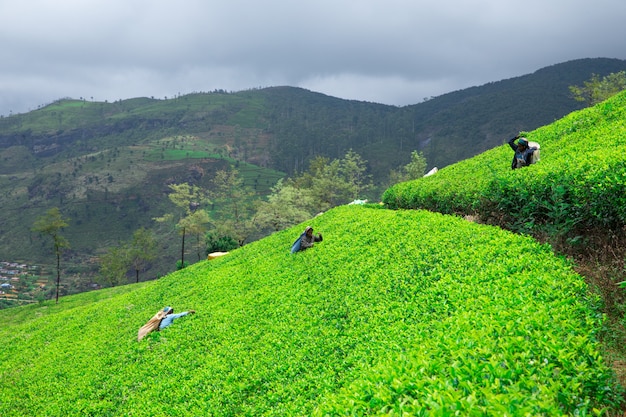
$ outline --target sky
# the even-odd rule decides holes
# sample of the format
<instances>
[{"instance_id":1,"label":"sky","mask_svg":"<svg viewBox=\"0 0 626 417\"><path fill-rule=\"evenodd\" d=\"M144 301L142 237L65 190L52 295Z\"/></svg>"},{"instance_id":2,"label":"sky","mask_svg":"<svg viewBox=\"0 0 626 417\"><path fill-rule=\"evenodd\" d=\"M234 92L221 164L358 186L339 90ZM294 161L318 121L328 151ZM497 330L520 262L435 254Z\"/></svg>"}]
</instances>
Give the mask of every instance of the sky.
<instances>
[{"instance_id":1,"label":"sky","mask_svg":"<svg viewBox=\"0 0 626 417\"><path fill-rule=\"evenodd\" d=\"M399 106L414 104L449 92L528 74L544 67L576 59L597 57L626 59L626 0L212 0L0 0L0 116L24 113L66 97L94 101L110 101L138 97L162 98L215 90L238 91L275 86L294 86L336 97Z\"/></svg>"}]
</instances>

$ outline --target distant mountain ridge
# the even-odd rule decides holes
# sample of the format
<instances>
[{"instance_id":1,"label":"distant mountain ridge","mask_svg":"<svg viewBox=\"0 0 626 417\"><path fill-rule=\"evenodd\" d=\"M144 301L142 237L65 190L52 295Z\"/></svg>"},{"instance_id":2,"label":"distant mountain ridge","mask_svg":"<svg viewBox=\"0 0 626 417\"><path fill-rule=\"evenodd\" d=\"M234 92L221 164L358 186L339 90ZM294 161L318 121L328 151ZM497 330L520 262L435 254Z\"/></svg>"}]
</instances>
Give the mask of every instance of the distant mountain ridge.
<instances>
[{"instance_id":1,"label":"distant mountain ridge","mask_svg":"<svg viewBox=\"0 0 626 417\"><path fill-rule=\"evenodd\" d=\"M387 174L389 169L408 161L412 150L424 151L430 166L445 166L501 144L506 137L521 130L530 130L553 121L583 106L571 98L568 87L581 84L594 74L605 75L626 69L626 60L596 58L575 60L542 68L535 73L456 91L413 105L402 107L340 99L294 87L272 87L235 93L203 93L186 95L167 100L139 98L109 103L95 103L77 100L73 105L81 110L72 114L68 108L53 110L55 104L29 113L0 119L0 150L16 144L26 144L33 155L45 157L61 153L78 142L88 150L102 138L108 139L106 144L141 140L155 132L159 134L206 134L221 128L220 140L229 144L234 157L289 173L304 169L308 160L317 155L338 158L351 148L369 161L383 159L372 166L375 178ZM260 145L250 149L252 140Z\"/></svg>"},{"instance_id":2,"label":"distant mountain ridge","mask_svg":"<svg viewBox=\"0 0 626 417\"><path fill-rule=\"evenodd\" d=\"M550 123L575 110L582 108L582 104L573 100L569 91L570 85L581 85L590 78L591 74L606 75L626 69L626 60L597 58L571 61L539 69L534 73L449 93L426 102L411 107L415 119L424 121L418 127L417 142L421 146L431 165L443 166L482 152L502 144L504 140L520 131L528 131Z\"/></svg>"}]
</instances>

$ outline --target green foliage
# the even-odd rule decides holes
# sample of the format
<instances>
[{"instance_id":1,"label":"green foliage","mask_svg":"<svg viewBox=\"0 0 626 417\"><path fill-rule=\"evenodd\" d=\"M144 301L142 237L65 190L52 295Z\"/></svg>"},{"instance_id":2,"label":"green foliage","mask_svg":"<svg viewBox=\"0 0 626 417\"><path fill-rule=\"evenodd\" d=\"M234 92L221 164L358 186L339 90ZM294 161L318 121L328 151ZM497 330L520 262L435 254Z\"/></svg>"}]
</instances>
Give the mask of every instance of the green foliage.
<instances>
[{"instance_id":1,"label":"green foliage","mask_svg":"<svg viewBox=\"0 0 626 417\"><path fill-rule=\"evenodd\" d=\"M129 267L128 250L120 246L115 246L110 248L105 254L100 257L100 268L101 282L108 286L114 286L126 284L128 283L127 274Z\"/></svg>"},{"instance_id":2,"label":"green foliage","mask_svg":"<svg viewBox=\"0 0 626 417\"><path fill-rule=\"evenodd\" d=\"M598 335L604 322L597 300L565 259L553 256L551 247L498 229L424 211L342 206L307 221L326 238L312 249L292 255L288 248L303 228L301 224L235 250L227 256L187 267L156 281L64 297L58 305L47 302L0 312L0 337L4 348L0 367L1 415L293 415L600 415L619 410L622 392L600 350ZM541 163L512 172L509 167L511 152L506 145L440 170L437 175L392 186L383 197L390 208L424 207L446 213L502 215L515 230L567 233L581 227L623 228L625 219L623 145L626 98L623 94L526 135L543 146ZM136 330L165 304L199 313L137 343ZM319 192L330 178L341 178L342 163L322 158L311 164L310 176L299 179L313 184L320 173ZM114 103L122 112L147 114L146 101ZM243 124L254 122L253 112L237 111L231 118ZM324 147L322 130L313 133L312 149ZM358 118L346 124L345 139L363 123ZM80 103L59 103L59 107L81 110ZM213 108L207 110L229 120L227 114ZM275 115L290 113L282 106ZM437 103L424 107L436 112ZM268 123L277 130L276 117ZM386 122L397 121L387 112Z\"/></svg>"},{"instance_id":3,"label":"green foliage","mask_svg":"<svg viewBox=\"0 0 626 417\"><path fill-rule=\"evenodd\" d=\"M424 208L446 213L477 214L486 219L496 216L512 230L575 237L580 228L619 229L626 224L626 168L623 161L626 145L623 139L626 133L626 91L593 107L572 113L562 119L527 134L529 140L541 143L541 162L523 169L510 171L511 149L505 145L443 169L433 176L393 186L384 193L383 200L390 208Z\"/></svg>"},{"instance_id":4,"label":"green foliage","mask_svg":"<svg viewBox=\"0 0 626 417\"><path fill-rule=\"evenodd\" d=\"M179 209L183 216L189 216L195 211L196 207L202 203L207 201L206 191L197 186L186 183L181 183L179 184L174 184L168 185L172 192L168 194L168 197L172 202Z\"/></svg>"},{"instance_id":5,"label":"green foliage","mask_svg":"<svg viewBox=\"0 0 626 417\"><path fill-rule=\"evenodd\" d=\"M190 265L188 261L185 261L181 259L178 259L176 263L176 270L178 271L187 267Z\"/></svg>"},{"instance_id":6,"label":"green foliage","mask_svg":"<svg viewBox=\"0 0 626 417\"><path fill-rule=\"evenodd\" d=\"M198 186L187 183L171 184L168 186L172 192L167 196L178 209L178 213L168 213L161 217L154 219L158 222L166 222L177 221L176 226L182 238L180 263L177 263L177 267L183 267L187 264L184 260L185 248L185 235L191 234L196 236L196 245L197 253L200 254L201 235L203 235L207 229L207 225L210 221L210 217L202 206L208 203L207 191Z\"/></svg>"},{"instance_id":7,"label":"green foliage","mask_svg":"<svg viewBox=\"0 0 626 417\"><path fill-rule=\"evenodd\" d=\"M626 71L621 71L616 73L612 73L602 78L597 74L593 74L590 80L584 82L584 86L570 86L569 88L575 100L586 102L591 106L597 104L626 89Z\"/></svg>"},{"instance_id":8,"label":"green foliage","mask_svg":"<svg viewBox=\"0 0 626 417\"><path fill-rule=\"evenodd\" d=\"M56 288L56 301L58 302L60 286L60 278L61 274L60 263L61 253L70 247L68 240L63 236L60 233L63 229L69 226L68 220L63 217L58 207L53 207L47 211L44 215L38 218L33 225L32 230L52 238L54 247L54 252L56 259L56 269L57 273Z\"/></svg>"},{"instance_id":9,"label":"green foliage","mask_svg":"<svg viewBox=\"0 0 626 417\"><path fill-rule=\"evenodd\" d=\"M55 254L61 249L70 247L67 241L60 233L63 229L69 226L68 220L63 217L58 207L54 207L50 209L43 215L36 220L32 227L33 231L49 236L53 239L55 246Z\"/></svg>"},{"instance_id":10,"label":"green foliage","mask_svg":"<svg viewBox=\"0 0 626 417\"><path fill-rule=\"evenodd\" d=\"M340 161L340 173L348 185L348 189L350 197L353 200L363 197L372 186L371 181L371 175L367 175L367 162L357 153L350 149Z\"/></svg>"},{"instance_id":11,"label":"green foliage","mask_svg":"<svg viewBox=\"0 0 626 417\"><path fill-rule=\"evenodd\" d=\"M127 283L127 274L129 270L135 271L136 282L139 282L139 273L146 268L147 264L154 260L158 256L157 239L152 231L144 228L139 228L133 234L132 240L124 244L109 248L106 254L101 257L100 262L100 273L105 283L113 286Z\"/></svg>"},{"instance_id":12,"label":"green foliage","mask_svg":"<svg viewBox=\"0 0 626 417\"><path fill-rule=\"evenodd\" d=\"M443 167L500 145L502 135L523 129L530 130L554 120L582 106L571 98L567 86L582 84L593 73L603 75L626 70L626 61L614 59L582 59L545 68L531 74L450 93L410 106L400 107L338 99L298 88L278 87L231 93L218 91L166 98L140 98L110 102L64 99L30 112L0 118L0 202L5 216L0 235L0 251L7 259L23 259L29 263L49 267L49 248L35 239L29 230L38 215L56 205L72 222L63 233L72 244L72 257L63 261L68 268L90 268L82 278L86 286L98 271L94 256L116 243L126 241L132 231L140 227L151 228L158 236L162 251L145 274L151 277L166 274L180 255L180 239L163 225L154 225L152 219L172 211L162 194L169 184L186 182L207 189L216 171L236 166L244 180L244 185L253 189L258 196L266 196L279 178L303 171L315 157L342 158L350 148L368 162L368 174L376 187L360 198L378 199L386 187L389 171L408 163L412 150L420 150L431 166Z\"/></svg>"},{"instance_id":13,"label":"green foliage","mask_svg":"<svg viewBox=\"0 0 626 417\"><path fill-rule=\"evenodd\" d=\"M133 237L129 249L130 264L136 274L136 282L139 282L139 272L143 270L150 262L157 258L158 254L158 244L157 239L152 231L144 228L140 228L133 233Z\"/></svg>"},{"instance_id":14,"label":"green foliage","mask_svg":"<svg viewBox=\"0 0 626 417\"><path fill-rule=\"evenodd\" d=\"M218 171L212 181L212 188L211 195L213 202L213 215L214 219L213 223L219 234L234 237L240 246L244 244L254 230L254 225L252 219L254 211L254 193L250 188L244 185L243 179L240 175L238 170L233 169L228 171Z\"/></svg>"},{"instance_id":15,"label":"green foliage","mask_svg":"<svg viewBox=\"0 0 626 417\"><path fill-rule=\"evenodd\" d=\"M219 235L216 231L212 231L205 234L206 255L213 252L227 252L237 248L239 245L236 239L230 236L224 235Z\"/></svg>"},{"instance_id":16,"label":"green foliage","mask_svg":"<svg viewBox=\"0 0 626 417\"><path fill-rule=\"evenodd\" d=\"M334 159L330 161L326 158L319 157L311 161L310 170L301 177L304 181L296 178L294 182L299 185L302 184L310 189L312 198L316 212L321 212L333 207L350 201L350 186L345 177L343 177L340 167L341 163L339 159Z\"/></svg>"},{"instance_id":17,"label":"green foliage","mask_svg":"<svg viewBox=\"0 0 626 417\"><path fill-rule=\"evenodd\" d=\"M291 185L300 190L306 190L307 199L311 204L310 209L314 212L321 212L336 206L347 203L358 198L367 196L367 192L373 188L370 180L370 176L367 172L367 163L359 154L349 149L343 158L331 160L320 156L311 160L308 171L294 177L291 181Z\"/></svg>"},{"instance_id":18,"label":"green foliage","mask_svg":"<svg viewBox=\"0 0 626 417\"><path fill-rule=\"evenodd\" d=\"M390 185L402 182L418 179L424 176L428 164L422 153L414 150L411 154L411 161L397 170L391 170L389 176L389 181Z\"/></svg>"},{"instance_id":19,"label":"green foliage","mask_svg":"<svg viewBox=\"0 0 626 417\"><path fill-rule=\"evenodd\" d=\"M3 342L3 359L0 363L1 415L221 415L282 416L291 415L590 415L618 407L620 392L600 351L597 336L602 324L596 298L590 296L582 278L564 260L553 255L550 247L498 229L424 211L391 211L352 205L336 208L307 222L324 233L325 241L306 251L291 255L288 248L302 229L302 224L237 249L214 261L197 263L157 281L126 286L124 292L111 293L112 288L63 298L57 306L47 303L0 311L0 338ZM178 311L194 309L197 314L136 342L137 331L158 309L170 304Z\"/></svg>"},{"instance_id":20,"label":"green foliage","mask_svg":"<svg viewBox=\"0 0 626 417\"><path fill-rule=\"evenodd\" d=\"M281 178L272 189L271 194L267 197L267 201L258 201L254 221L254 223L262 230L268 230L271 232L275 232L302 222L313 216L313 197L311 192L307 189L298 188L294 183L286 184Z\"/></svg>"}]
</instances>

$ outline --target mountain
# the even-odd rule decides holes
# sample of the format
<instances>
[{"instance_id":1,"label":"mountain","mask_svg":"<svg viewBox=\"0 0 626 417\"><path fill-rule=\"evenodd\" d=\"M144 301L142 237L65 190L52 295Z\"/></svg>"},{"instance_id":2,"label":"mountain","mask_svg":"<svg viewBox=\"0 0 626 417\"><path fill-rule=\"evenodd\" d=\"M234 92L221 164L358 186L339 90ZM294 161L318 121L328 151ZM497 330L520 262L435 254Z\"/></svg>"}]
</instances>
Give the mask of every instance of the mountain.
<instances>
[{"instance_id":1,"label":"mountain","mask_svg":"<svg viewBox=\"0 0 626 417\"><path fill-rule=\"evenodd\" d=\"M580 103L572 100L568 86L581 85L590 78L590 74L604 75L625 70L626 61L614 59L581 59L547 67L530 74L450 93L411 107L416 124L416 144L424 153L432 166L442 167L478 154L499 145L520 131L529 131L552 122L575 110L582 108Z\"/></svg>"},{"instance_id":2,"label":"mountain","mask_svg":"<svg viewBox=\"0 0 626 417\"><path fill-rule=\"evenodd\" d=\"M340 99L294 87L277 87L231 93L221 91L189 94L168 99L140 98L110 102L64 99L29 113L0 118L0 202L4 210L0 222L0 258L31 263L51 262L51 244L30 231L33 221L50 207L57 206L71 221L65 233L72 246L65 259L67 277L79 277L97 266L97 258L106 248L128 240L133 231L142 226L155 229L153 219L172 209L166 196L168 183L187 182L206 187L217 170L235 165L245 175L246 183L263 196L280 177L307 169L308 160L318 155L339 159L351 148L368 161L371 175L382 193L389 170L407 163L413 150L422 151L431 166L442 167L502 144L504 139L521 130L532 130L581 107L569 95L568 86L581 84L593 74L604 75L626 69L626 61L599 58L572 61L541 69L532 74L449 93L415 105L400 107ZM162 255L148 276L153 278L170 270L178 254L178 236L172 231L159 230Z\"/></svg>"},{"instance_id":3,"label":"mountain","mask_svg":"<svg viewBox=\"0 0 626 417\"><path fill-rule=\"evenodd\" d=\"M85 101L63 101L26 114L0 119L0 150L18 144L26 145L33 156L70 155L69 148L75 153L177 135L195 135L213 143L228 144L228 154L235 158L288 173L304 169L309 159L318 155L339 159L350 148L357 150L367 161L382 160L371 167L376 177L384 176L401 161L408 162L411 150L423 150L431 166L442 167L499 145L509 135L520 130L530 130L549 123L583 106L571 98L568 86L580 85L594 74L605 75L626 69L626 60L598 58L576 60L540 69L534 73L449 93L417 104L400 108L373 103L344 100L294 87L276 87L232 93L219 92L190 94L165 100L141 98L108 103L96 103Z\"/></svg>"}]
</instances>

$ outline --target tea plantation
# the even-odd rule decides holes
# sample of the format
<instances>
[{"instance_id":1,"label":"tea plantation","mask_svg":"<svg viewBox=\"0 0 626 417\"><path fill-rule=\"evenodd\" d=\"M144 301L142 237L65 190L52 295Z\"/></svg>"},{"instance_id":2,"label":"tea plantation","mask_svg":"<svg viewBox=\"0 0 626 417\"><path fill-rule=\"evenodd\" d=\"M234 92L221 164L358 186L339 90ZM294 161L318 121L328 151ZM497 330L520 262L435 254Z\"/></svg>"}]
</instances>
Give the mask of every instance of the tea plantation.
<instances>
[{"instance_id":1,"label":"tea plantation","mask_svg":"<svg viewBox=\"0 0 626 417\"><path fill-rule=\"evenodd\" d=\"M214 260L201 262L158 280L64 297L56 304L50 302L0 311L0 416L507 416L616 415L622 407L623 390L602 353L598 336L604 322L599 300L565 257L555 256L552 247L529 237L437 212L500 216L523 231L534 228L573 231L580 227L613 228L624 224L625 93L593 108L580 111L527 135L542 144L540 164L521 170L510 171L511 150L504 146L441 170L435 176L393 186L383 198L390 208L426 208L430 210L390 210L381 206L343 206L331 210L307 222L324 235L324 241L303 252L289 254L289 248L306 224L273 234ZM163 306L171 306L178 312L194 309L196 314L180 318L172 325L137 342L137 330ZM582 142L586 151L576 152Z\"/></svg>"},{"instance_id":2,"label":"tea plantation","mask_svg":"<svg viewBox=\"0 0 626 417\"><path fill-rule=\"evenodd\" d=\"M447 213L477 214L486 219L497 217L506 226L517 231L575 236L590 229L602 231L618 230L626 224L626 90L608 100L593 107L575 112L553 123L526 134L528 140L540 143L541 160L528 168L511 171L510 164L513 152L507 144L443 169L433 176L395 185L385 192L382 200L391 208L422 208Z\"/></svg>"},{"instance_id":3,"label":"tea plantation","mask_svg":"<svg viewBox=\"0 0 626 417\"><path fill-rule=\"evenodd\" d=\"M500 229L426 211L393 211L374 207L346 206L331 210L309 222L325 239L311 249L291 255L288 248L303 227L282 231L211 261L204 261L156 281L65 297L56 305L49 303L0 311L2 350L0 415L139 416L444 415L587 415L617 406L620 391L599 352L596 337L602 318L584 283L565 260L554 256L550 247ZM137 343L137 329L166 304L178 311L195 309L198 313L179 319L173 325Z\"/></svg>"}]
</instances>

